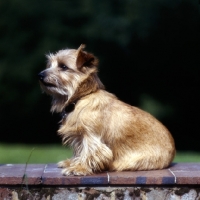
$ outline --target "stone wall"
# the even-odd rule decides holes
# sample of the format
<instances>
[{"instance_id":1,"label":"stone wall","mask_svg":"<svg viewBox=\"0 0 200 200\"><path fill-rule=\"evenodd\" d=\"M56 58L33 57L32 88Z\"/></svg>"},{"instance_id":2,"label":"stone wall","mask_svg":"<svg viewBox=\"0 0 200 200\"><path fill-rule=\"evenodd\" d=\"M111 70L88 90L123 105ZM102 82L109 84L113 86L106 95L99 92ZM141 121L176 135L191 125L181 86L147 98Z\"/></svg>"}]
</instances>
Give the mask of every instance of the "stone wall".
<instances>
[{"instance_id":1,"label":"stone wall","mask_svg":"<svg viewBox=\"0 0 200 200\"><path fill-rule=\"evenodd\" d=\"M148 171L128 172L108 172L87 176L62 176L61 169L57 168L56 164L23 165L5 164L0 165L0 200L59 200L57 199L66 200L76 200L74 199L83 200L130 200L200 200L200 163L181 163L175 164L174 162L168 169Z\"/></svg>"}]
</instances>

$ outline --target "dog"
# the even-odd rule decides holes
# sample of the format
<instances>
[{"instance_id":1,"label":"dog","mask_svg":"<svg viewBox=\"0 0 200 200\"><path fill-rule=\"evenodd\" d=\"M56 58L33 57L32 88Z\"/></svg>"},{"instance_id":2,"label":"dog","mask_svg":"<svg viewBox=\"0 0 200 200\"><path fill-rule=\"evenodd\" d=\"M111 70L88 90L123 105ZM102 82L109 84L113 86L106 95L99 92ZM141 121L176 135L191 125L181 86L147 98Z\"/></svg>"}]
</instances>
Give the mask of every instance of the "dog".
<instances>
[{"instance_id":1,"label":"dog","mask_svg":"<svg viewBox=\"0 0 200 200\"><path fill-rule=\"evenodd\" d=\"M52 103L51 112L62 113L61 125L57 133L62 137L63 144L71 146L73 150L73 157L58 163L58 167L63 168L62 175L91 175L91 174L105 171L146 170L151 170L162 169L168 167L172 161L175 155L175 146L173 138L167 128L151 115L144 111L118 100L116 96L106 91L98 76L98 59L92 54L84 51L85 45L81 45L78 49L69 49L61 50L54 54L47 55L48 60L46 69L38 74L41 87L43 91L52 96Z\"/></svg>"}]
</instances>

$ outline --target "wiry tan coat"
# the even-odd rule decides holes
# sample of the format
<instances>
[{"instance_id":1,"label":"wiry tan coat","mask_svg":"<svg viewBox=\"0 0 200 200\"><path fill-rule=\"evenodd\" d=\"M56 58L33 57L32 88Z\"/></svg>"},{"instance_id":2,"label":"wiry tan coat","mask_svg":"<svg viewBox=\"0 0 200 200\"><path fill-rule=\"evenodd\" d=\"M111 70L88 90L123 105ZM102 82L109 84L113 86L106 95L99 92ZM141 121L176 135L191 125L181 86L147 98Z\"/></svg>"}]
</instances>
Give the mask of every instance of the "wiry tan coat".
<instances>
[{"instance_id":1,"label":"wiry tan coat","mask_svg":"<svg viewBox=\"0 0 200 200\"><path fill-rule=\"evenodd\" d=\"M84 46L82 44L78 50L62 50L55 54L48 55L48 62L47 69L39 74L42 89L53 96L52 106L51 110L57 112L64 112L69 106L74 105L74 108L63 117L62 124L57 132L63 137L63 143L71 146L75 155L72 158L58 163L58 166L63 168L63 174L68 175L72 174L77 175L85 175L103 171L142 170L162 169L168 166L173 160L175 153L175 147L173 139L168 130L157 120L151 115L135 107L129 105L119 100L113 95L104 90L104 87L97 75L97 68L98 60L91 54L83 51Z\"/></svg>"}]
</instances>

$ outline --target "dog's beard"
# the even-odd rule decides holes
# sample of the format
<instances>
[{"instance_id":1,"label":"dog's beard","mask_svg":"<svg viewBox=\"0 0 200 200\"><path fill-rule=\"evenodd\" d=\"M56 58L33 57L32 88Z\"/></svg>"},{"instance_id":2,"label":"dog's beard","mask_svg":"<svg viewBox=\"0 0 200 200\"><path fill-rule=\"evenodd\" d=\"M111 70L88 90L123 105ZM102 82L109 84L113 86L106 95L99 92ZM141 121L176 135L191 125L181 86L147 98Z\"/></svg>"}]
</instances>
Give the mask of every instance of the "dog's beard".
<instances>
[{"instance_id":1,"label":"dog's beard","mask_svg":"<svg viewBox=\"0 0 200 200\"><path fill-rule=\"evenodd\" d=\"M51 112L62 112L70 100L72 96L73 97L75 90L74 88L75 86L73 83L66 83L65 85L61 85L58 81L56 84L53 84L45 82L40 82L41 87L44 92L52 96L53 97L52 102Z\"/></svg>"},{"instance_id":2,"label":"dog's beard","mask_svg":"<svg viewBox=\"0 0 200 200\"><path fill-rule=\"evenodd\" d=\"M58 96L62 95L63 96L68 96L68 92L66 88L61 88L49 83L47 84L48 83L43 84L45 83L41 83L41 87L44 92L52 96Z\"/></svg>"},{"instance_id":3,"label":"dog's beard","mask_svg":"<svg viewBox=\"0 0 200 200\"><path fill-rule=\"evenodd\" d=\"M55 95L57 96L53 96L52 103L51 112L57 112L59 113L63 111L65 107L65 105L68 99L68 98L67 94L66 96L60 95Z\"/></svg>"}]
</instances>

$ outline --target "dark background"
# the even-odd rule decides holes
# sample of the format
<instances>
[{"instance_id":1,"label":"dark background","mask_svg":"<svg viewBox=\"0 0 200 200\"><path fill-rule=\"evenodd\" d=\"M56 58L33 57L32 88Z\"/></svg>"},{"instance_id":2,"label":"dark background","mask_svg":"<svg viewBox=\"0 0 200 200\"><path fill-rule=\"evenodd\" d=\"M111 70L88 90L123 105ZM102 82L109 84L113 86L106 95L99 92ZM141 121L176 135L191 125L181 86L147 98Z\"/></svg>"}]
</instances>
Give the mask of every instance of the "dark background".
<instances>
[{"instance_id":1,"label":"dark background","mask_svg":"<svg viewBox=\"0 0 200 200\"><path fill-rule=\"evenodd\" d=\"M56 133L60 116L49 112L51 103L51 98L42 92L38 84L37 75L46 66L46 59L44 55L65 48L78 48L81 43L87 44L86 50L95 54L100 60L99 75L107 90L115 94L122 100L133 105L138 106L150 112L168 127L175 139L177 150L200 150L200 111L199 107L200 99L200 77L200 38L199 4L197 0L114 0L85 0L81 1L75 0L51 0L47 1L29 0L1 0L0 5L0 142L15 143L43 143L62 142Z\"/></svg>"}]
</instances>

